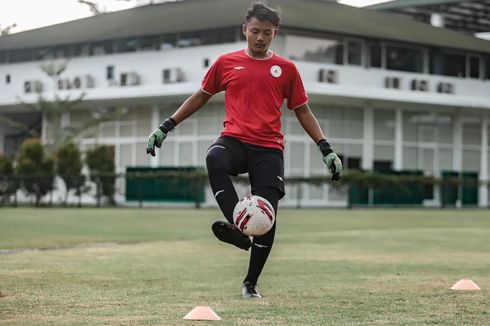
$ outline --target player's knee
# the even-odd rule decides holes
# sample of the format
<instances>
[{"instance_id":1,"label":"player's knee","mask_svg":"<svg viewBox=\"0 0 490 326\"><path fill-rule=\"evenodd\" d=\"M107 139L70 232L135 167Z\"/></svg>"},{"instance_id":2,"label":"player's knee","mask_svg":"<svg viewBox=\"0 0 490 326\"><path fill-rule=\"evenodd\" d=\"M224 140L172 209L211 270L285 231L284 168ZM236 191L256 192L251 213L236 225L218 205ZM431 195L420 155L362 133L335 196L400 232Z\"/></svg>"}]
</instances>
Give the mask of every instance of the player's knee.
<instances>
[{"instance_id":1,"label":"player's knee","mask_svg":"<svg viewBox=\"0 0 490 326\"><path fill-rule=\"evenodd\" d=\"M270 186L272 187L265 187L257 189L253 191L253 194L256 195L263 197L269 201L269 203L273 206L275 214L277 215L278 202L280 197L281 197L281 190L276 187Z\"/></svg>"},{"instance_id":2,"label":"player's knee","mask_svg":"<svg viewBox=\"0 0 490 326\"><path fill-rule=\"evenodd\" d=\"M227 168L223 159L222 155L220 155L220 148L215 148L211 147L208 151L207 155L206 156L206 162L207 170L210 171L226 170Z\"/></svg>"},{"instance_id":3,"label":"player's knee","mask_svg":"<svg viewBox=\"0 0 490 326\"><path fill-rule=\"evenodd\" d=\"M262 248L271 248L274 242L276 225L275 222L273 226L267 233L262 236L257 236L253 238L253 242L257 247Z\"/></svg>"}]
</instances>

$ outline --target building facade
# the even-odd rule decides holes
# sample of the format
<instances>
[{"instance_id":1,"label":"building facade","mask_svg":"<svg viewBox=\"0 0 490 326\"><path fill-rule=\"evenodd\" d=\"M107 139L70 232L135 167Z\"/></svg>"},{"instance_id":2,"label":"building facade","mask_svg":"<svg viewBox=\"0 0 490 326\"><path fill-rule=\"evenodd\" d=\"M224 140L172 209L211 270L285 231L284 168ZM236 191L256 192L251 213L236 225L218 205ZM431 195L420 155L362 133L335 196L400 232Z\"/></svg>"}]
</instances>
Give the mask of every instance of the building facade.
<instances>
[{"instance_id":1,"label":"building facade","mask_svg":"<svg viewBox=\"0 0 490 326\"><path fill-rule=\"evenodd\" d=\"M439 177L452 173L469 173L481 182L476 200L468 204L489 207L488 187L490 143L490 43L473 37L419 23L390 14L355 8L318 0L268 0L270 6L280 6L283 13L283 24L273 46L275 52L294 61L300 71L310 99L310 105L329 140L341 156L347 170L390 171L419 171L425 175ZM176 2L150 5L16 34L0 38L0 113L9 118L39 128L44 142L51 142L58 130L80 125L100 109L123 106L128 113L122 118L99 125L76 140L83 151L96 143L114 146L117 172L125 172L128 167L204 167L206 150L222 129L224 114L224 95L216 95L203 109L177 127L154 158L147 156L145 150L148 134L164 119L174 112L185 98L197 90L206 71L219 55L247 47L240 30L243 16L251 2L236 0L187 0ZM305 133L292 112L284 108L282 126L285 137L285 175L305 177L327 174L316 146ZM60 118L29 112L19 102L36 103L39 90L47 98L85 95L84 108L63 113ZM347 206L347 190L304 184L301 188L304 206ZM0 151L12 156L26 135L3 122L0 126ZM38 68L43 62L66 65L66 70L55 81ZM435 188L424 196L423 206L437 206L441 204L440 192ZM296 205L297 186L288 186L283 205ZM205 205L215 205L212 196L207 189ZM123 182L118 185L121 195L125 186ZM204 10L210 14L204 16L198 14Z\"/></svg>"}]
</instances>

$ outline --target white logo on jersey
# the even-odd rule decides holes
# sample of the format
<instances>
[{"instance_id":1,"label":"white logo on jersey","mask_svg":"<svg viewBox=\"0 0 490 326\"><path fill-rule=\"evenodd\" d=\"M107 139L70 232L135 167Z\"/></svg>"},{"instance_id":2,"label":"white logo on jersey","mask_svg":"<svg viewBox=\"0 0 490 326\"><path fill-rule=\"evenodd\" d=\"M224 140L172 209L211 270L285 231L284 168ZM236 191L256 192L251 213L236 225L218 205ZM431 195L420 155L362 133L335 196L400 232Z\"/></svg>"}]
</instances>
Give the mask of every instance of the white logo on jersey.
<instances>
[{"instance_id":1,"label":"white logo on jersey","mask_svg":"<svg viewBox=\"0 0 490 326\"><path fill-rule=\"evenodd\" d=\"M242 66L235 66L234 68L235 70L239 70L246 69Z\"/></svg>"},{"instance_id":2,"label":"white logo on jersey","mask_svg":"<svg viewBox=\"0 0 490 326\"><path fill-rule=\"evenodd\" d=\"M282 72L282 69L277 65L273 65L275 66L272 66L270 71L273 77L277 78L281 76Z\"/></svg>"}]
</instances>

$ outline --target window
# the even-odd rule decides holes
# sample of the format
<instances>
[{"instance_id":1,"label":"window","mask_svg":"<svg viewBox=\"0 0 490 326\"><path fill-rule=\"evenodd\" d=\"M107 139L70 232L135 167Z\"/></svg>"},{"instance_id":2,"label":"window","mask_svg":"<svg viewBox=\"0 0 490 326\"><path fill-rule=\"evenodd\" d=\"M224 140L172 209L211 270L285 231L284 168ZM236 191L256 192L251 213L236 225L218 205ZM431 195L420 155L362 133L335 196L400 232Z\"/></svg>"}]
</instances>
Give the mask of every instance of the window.
<instances>
[{"instance_id":1,"label":"window","mask_svg":"<svg viewBox=\"0 0 490 326\"><path fill-rule=\"evenodd\" d=\"M382 64L382 50L381 43L379 42L374 41L369 43L368 44L370 60L369 65L370 63L370 67L376 67L381 68Z\"/></svg>"},{"instance_id":2,"label":"window","mask_svg":"<svg viewBox=\"0 0 490 326\"><path fill-rule=\"evenodd\" d=\"M69 51L68 47L62 46L61 46L53 49L53 52L56 58L67 58L69 53Z\"/></svg>"},{"instance_id":3,"label":"window","mask_svg":"<svg viewBox=\"0 0 490 326\"><path fill-rule=\"evenodd\" d=\"M158 39L158 37L152 36L148 37L144 37L140 39L140 50L153 50L157 49Z\"/></svg>"},{"instance_id":4,"label":"window","mask_svg":"<svg viewBox=\"0 0 490 326\"><path fill-rule=\"evenodd\" d=\"M6 84L10 84L11 80L11 78L10 74L7 74L5 77L5 82Z\"/></svg>"},{"instance_id":5,"label":"window","mask_svg":"<svg viewBox=\"0 0 490 326\"><path fill-rule=\"evenodd\" d=\"M392 161L384 160L375 160L373 163L373 170L379 172L390 172L392 169Z\"/></svg>"},{"instance_id":6,"label":"window","mask_svg":"<svg viewBox=\"0 0 490 326\"><path fill-rule=\"evenodd\" d=\"M347 43L348 47L348 64L351 65L361 65L362 63L362 44L359 42L354 41L350 41Z\"/></svg>"},{"instance_id":7,"label":"window","mask_svg":"<svg viewBox=\"0 0 490 326\"><path fill-rule=\"evenodd\" d=\"M180 165L188 165L186 166L192 165L194 160L193 159L193 143L191 142L182 142L177 145L178 147L178 151L179 155L178 156Z\"/></svg>"},{"instance_id":8,"label":"window","mask_svg":"<svg viewBox=\"0 0 490 326\"><path fill-rule=\"evenodd\" d=\"M55 53L54 49L50 48L46 48L38 50L37 55L37 60L50 60L55 58Z\"/></svg>"},{"instance_id":9,"label":"window","mask_svg":"<svg viewBox=\"0 0 490 326\"><path fill-rule=\"evenodd\" d=\"M177 38L176 34L170 34L166 35L160 36L160 50L167 50L176 47L177 39Z\"/></svg>"},{"instance_id":10,"label":"window","mask_svg":"<svg viewBox=\"0 0 490 326\"><path fill-rule=\"evenodd\" d=\"M109 54L113 53L113 46L111 41L107 41L105 42L96 42L92 44L91 43L90 54L93 55L100 55Z\"/></svg>"},{"instance_id":11,"label":"window","mask_svg":"<svg viewBox=\"0 0 490 326\"><path fill-rule=\"evenodd\" d=\"M481 129L480 122L477 120L478 118L474 120L476 121L470 122L466 122L463 126L463 145L465 148L470 145L478 146L481 144L481 140L482 136L481 133Z\"/></svg>"},{"instance_id":12,"label":"window","mask_svg":"<svg viewBox=\"0 0 490 326\"><path fill-rule=\"evenodd\" d=\"M208 44L212 44L231 43L236 41L236 35L237 31L236 28L227 28L225 29L205 31L200 33L201 44L205 45Z\"/></svg>"},{"instance_id":13,"label":"window","mask_svg":"<svg viewBox=\"0 0 490 326\"><path fill-rule=\"evenodd\" d=\"M344 47L342 40L310 37L291 35L287 35L286 42L286 48L285 52L288 57L293 60L299 60L337 64L343 64Z\"/></svg>"},{"instance_id":14,"label":"window","mask_svg":"<svg viewBox=\"0 0 490 326\"><path fill-rule=\"evenodd\" d=\"M301 175L304 173L305 163L305 156L306 158L305 152L306 148L303 142L290 142L290 150L286 152L289 153L289 169L291 175Z\"/></svg>"},{"instance_id":15,"label":"window","mask_svg":"<svg viewBox=\"0 0 490 326\"><path fill-rule=\"evenodd\" d=\"M485 78L488 80L490 80L490 56L488 57L486 57L485 62Z\"/></svg>"},{"instance_id":16,"label":"window","mask_svg":"<svg viewBox=\"0 0 490 326\"><path fill-rule=\"evenodd\" d=\"M224 28L226 29L212 30L180 33L177 43L177 47L189 47L201 45L213 44L230 43L235 42L236 38L236 28Z\"/></svg>"},{"instance_id":17,"label":"window","mask_svg":"<svg viewBox=\"0 0 490 326\"><path fill-rule=\"evenodd\" d=\"M209 58L204 58L203 61L203 67L205 68L209 67L210 63L210 62Z\"/></svg>"},{"instance_id":18,"label":"window","mask_svg":"<svg viewBox=\"0 0 490 326\"><path fill-rule=\"evenodd\" d=\"M107 66L106 71L106 76L107 80L113 80L114 78L114 66L110 65L112 66Z\"/></svg>"},{"instance_id":19,"label":"window","mask_svg":"<svg viewBox=\"0 0 490 326\"><path fill-rule=\"evenodd\" d=\"M396 46L387 46L386 49L387 54L386 61L386 68L392 70L397 70L415 72L423 72L423 53L421 50L412 48Z\"/></svg>"},{"instance_id":20,"label":"window","mask_svg":"<svg viewBox=\"0 0 490 326\"><path fill-rule=\"evenodd\" d=\"M181 48L185 48L190 47L197 46L201 44L201 40L198 35L192 35L191 33L187 33L182 35L181 36L177 42L177 47Z\"/></svg>"},{"instance_id":21,"label":"window","mask_svg":"<svg viewBox=\"0 0 490 326\"><path fill-rule=\"evenodd\" d=\"M115 52L134 52L138 50L140 46L140 42L138 38L131 38L133 39L129 39L119 40L115 42Z\"/></svg>"},{"instance_id":22,"label":"window","mask_svg":"<svg viewBox=\"0 0 490 326\"><path fill-rule=\"evenodd\" d=\"M14 50L10 52L9 58L9 62L13 63L17 62L21 62L30 61L34 60L34 52L31 50Z\"/></svg>"},{"instance_id":23,"label":"window","mask_svg":"<svg viewBox=\"0 0 490 326\"><path fill-rule=\"evenodd\" d=\"M72 47L72 55L73 57L77 57L81 55L82 50L82 46L79 44L74 44Z\"/></svg>"},{"instance_id":24,"label":"window","mask_svg":"<svg viewBox=\"0 0 490 326\"><path fill-rule=\"evenodd\" d=\"M343 59L344 45L339 40L339 42L335 47L335 59L334 63L337 64L343 64Z\"/></svg>"},{"instance_id":25,"label":"window","mask_svg":"<svg viewBox=\"0 0 490 326\"><path fill-rule=\"evenodd\" d=\"M469 58L469 77L472 78L477 78L477 80L480 76L480 61L479 57L473 57L473 56Z\"/></svg>"},{"instance_id":26,"label":"window","mask_svg":"<svg viewBox=\"0 0 490 326\"><path fill-rule=\"evenodd\" d=\"M431 67L430 72L433 74L449 76L460 77L465 77L466 58L464 54L451 53L439 52L435 52L431 54Z\"/></svg>"},{"instance_id":27,"label":"window","mask_svg":"<svg viewBox=\"0 0 490 326\"><path fill-rule=\"evenodd\" d=\"M374 112L374 140L381 140L392 141L395 137L395 110L379 109L375 109Z\"/></svg>"},{"instance_id":28,"label":"window","mask_svg":"<svg viewBox=\"0 0 490 326\"><path fill-rule=\"evenodd\" d=\"M72 49L72 53L73 57L86 56L88 56L90 53L90 45L86 44L74 44Z\"/></svg>"},{"instance_id":29,"label":"window","mask_svg":"<svg viewBox=\"0 0 490 326\"><path fill-rule=\"evenodd\" d=\"M350 157L345 160L340 159L343 163L344 161L345 167L346 169L355 170L360 170L361 168L361 159L359 158L354 157Z\"/></svg>"}]
</instances>

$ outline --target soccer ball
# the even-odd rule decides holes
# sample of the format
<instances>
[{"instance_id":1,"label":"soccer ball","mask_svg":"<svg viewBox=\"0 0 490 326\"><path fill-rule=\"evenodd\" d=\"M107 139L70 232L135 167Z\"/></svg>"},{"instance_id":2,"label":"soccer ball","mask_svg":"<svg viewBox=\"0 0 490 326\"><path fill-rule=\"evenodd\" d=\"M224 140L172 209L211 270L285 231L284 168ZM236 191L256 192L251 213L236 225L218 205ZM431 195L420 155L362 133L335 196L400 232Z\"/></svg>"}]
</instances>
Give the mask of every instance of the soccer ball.
<instances>
[{"instance_id":1,"label":"soccer ball","mask_svg":"<svg viewBox=\"0 0 490 326\"><path fill-rule=\"evenodd\" d=\"M268 200L260 196L254 195L248 195L239 201L235 207L233 213L233 219L235 224L240 231L246 235L251 236L260 236L266 234L273 226L275 219L275 212Z\"/></svg>"}]
</instances>

